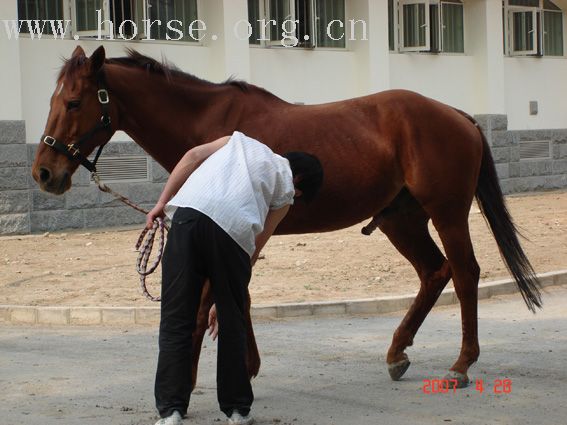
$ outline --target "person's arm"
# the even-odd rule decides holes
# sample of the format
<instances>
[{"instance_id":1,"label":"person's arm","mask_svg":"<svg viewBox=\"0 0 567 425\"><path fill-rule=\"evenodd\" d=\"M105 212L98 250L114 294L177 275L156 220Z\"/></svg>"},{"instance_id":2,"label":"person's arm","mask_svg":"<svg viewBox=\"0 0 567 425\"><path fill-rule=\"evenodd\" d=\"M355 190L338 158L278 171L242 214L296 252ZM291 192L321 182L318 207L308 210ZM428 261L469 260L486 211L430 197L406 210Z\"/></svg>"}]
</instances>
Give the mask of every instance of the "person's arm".
<instances>
[{"instance_id":1,"label":"person's arm","mask_svg":"<svg viewBox=\"0 0 567 425\"><path fill-rule=\"evenodd\" d=\"M230 136L226 136L212 142L190 149L181 159L175 167L170 175L157 203L151 211L147 214L146 225L148 229L152 227L154 219L158 217L163 217L164 213L164 208L167 203L179 190L191 174L199 167L201 163L218 150L228 143Z\"/></svg>"},{"instance_id":2,"label":"person's arm","mask_svg":"<svg viewBox=\"0 0 567 425\"><path fill-rule=\"evenodd\" d=\"M263 231L256 236L255 244L256 246L255 252L251 258L251 264L254 265L261 251L269 239L273 234L276 228L286 215L290 209L290 205L287 205L281 208L269 211L266 217L264 226Z\"/></svg>"}]
</instances>

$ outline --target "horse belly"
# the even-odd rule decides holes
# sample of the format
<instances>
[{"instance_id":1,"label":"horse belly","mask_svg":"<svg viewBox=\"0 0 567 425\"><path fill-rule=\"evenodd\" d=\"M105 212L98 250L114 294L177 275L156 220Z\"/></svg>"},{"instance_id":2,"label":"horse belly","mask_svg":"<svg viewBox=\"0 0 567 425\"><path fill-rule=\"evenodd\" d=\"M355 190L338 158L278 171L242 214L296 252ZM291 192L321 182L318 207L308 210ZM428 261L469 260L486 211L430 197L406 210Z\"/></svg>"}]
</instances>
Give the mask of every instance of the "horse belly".
<instances>
[{"instance_id":1,"label":"horse belly","mask_svg":"<svg viewBox=\"0 0 567 425\"><path fill-rule=\"evenodd\" d=\"M392 166L385 165L381 168L378 163L375 169L370 172L354 168L350 173L327 176L323 188L315 200L309 204L305 204L297 200L287 216L278 227L276 234L289 234L334 231L354 225L375 215L388 206L403 187L403 179L397 173L392 171Z\"/></svg>"}]
</instances>

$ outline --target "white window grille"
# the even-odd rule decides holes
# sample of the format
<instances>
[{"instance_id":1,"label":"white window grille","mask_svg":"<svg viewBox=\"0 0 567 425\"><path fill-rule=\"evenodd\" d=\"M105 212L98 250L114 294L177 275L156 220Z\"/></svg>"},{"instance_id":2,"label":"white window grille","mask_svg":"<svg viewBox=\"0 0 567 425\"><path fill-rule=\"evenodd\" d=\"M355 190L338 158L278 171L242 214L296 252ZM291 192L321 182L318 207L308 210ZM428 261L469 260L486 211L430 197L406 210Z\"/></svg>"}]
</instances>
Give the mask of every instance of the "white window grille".
<instances>
[{"instance_id":1,"label":"white window grille","mask_svg":"<svg viewBox=\"0 0 567 425\"><path fill-rule=\"evenodd\" d=\"M541 141L522 141L519 143L520 153L520 160L524 161L527 160L532 160L551 159L551 141L547 140Z\"/></svg>"},{"instance_id":2,"label":"white window grille","mask_svg":"<svg viewBox=\"0 0 567 425\"><path fill-rule=\"evenodd\" d=\"M97 163L97 173L103 182L143 182L151 180L150 167L151 163L149 157L140 155L122 156L106 156L102 155Z\"/></svg>"}]
</instances>

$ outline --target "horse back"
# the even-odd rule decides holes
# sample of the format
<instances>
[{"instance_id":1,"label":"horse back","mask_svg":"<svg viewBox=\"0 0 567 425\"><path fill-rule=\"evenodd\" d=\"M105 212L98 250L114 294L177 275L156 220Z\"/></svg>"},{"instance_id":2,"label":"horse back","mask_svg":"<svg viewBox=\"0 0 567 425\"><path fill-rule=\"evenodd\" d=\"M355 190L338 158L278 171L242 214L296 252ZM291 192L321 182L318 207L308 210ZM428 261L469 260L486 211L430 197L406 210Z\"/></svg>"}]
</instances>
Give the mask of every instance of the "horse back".
<instances>
[{"instance_id":1,"label":"horse back","mask_svg":"<svg viewBox=\"0 0 567 425\"><path fill-rule=\"evenodd\" d=\"M239 130L265 143L279 154L291 151L304 151L315 155L321 160L325 174L323 187L317 199L308 205L298 203L278 229L278 233L295 233L334 230L355 224L376 214L387 206L404 187L424 199L435 194L436 190L450 190L442 187L446 181L454 181L462 173L476 180L482 152L482 142L474 125L457 111L449 106L410 91L393 90L342 101L315 105L295 105L284 103L252 115L253 119L243 123Z\"/></svg>"}]
</instances>

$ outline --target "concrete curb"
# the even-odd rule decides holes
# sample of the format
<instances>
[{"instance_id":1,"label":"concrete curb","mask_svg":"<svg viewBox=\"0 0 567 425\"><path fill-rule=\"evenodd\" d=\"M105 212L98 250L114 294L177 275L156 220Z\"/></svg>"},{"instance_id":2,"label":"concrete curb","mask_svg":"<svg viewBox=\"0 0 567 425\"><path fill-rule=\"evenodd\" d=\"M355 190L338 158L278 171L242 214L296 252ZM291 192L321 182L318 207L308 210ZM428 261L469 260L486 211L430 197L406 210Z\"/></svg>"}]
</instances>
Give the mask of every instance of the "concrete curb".
<instances>
[{"instance_id":1,"label":"concrete curb","mask_svg":"<svg viewBox=\"0 0 567 425\"><path fill-rule=\"evenodd\" d=\"M159 307L63 307L0 305L0 323L35 325L77 325L81 326L104 325L158 325L160 313ZM252 306L252 317L265 319L353 314L383 314L407 310L417 294L353 300L303 303L271 304ZM478 299L487 299L493 296L517 293L518 289L516 283L511 279L495 281L479 284ZM537 274L543 288L558 285L567 285L567 270ZM444 290L435 306L455 304L458 302L454 289Z\"/></svg>"}]
</instances>

